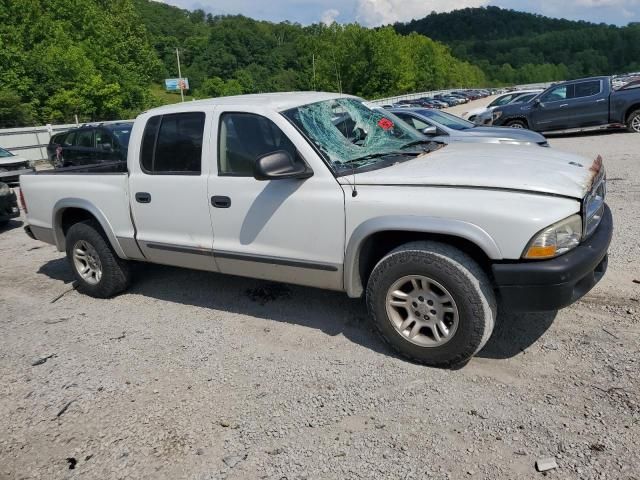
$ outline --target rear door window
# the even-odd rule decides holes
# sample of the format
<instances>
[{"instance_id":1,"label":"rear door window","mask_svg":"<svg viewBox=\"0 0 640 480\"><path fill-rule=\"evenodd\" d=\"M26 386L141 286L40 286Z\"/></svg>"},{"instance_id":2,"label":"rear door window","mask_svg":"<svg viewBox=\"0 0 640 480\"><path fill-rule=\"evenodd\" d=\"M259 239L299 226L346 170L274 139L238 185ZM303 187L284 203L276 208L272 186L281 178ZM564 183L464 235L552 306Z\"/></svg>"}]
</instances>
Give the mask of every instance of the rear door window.
<instances>
[{"instance_id":1,"label":"rear door window","mask_svg":"<svg viewBox=\"0 0 640 480\"><path fill-rule=\"evenodd\" d=\"M94 148L94 131L90 129L86 130L82 130L78 132L75 137L75 141L74 145L78 147L87 148Z\"/></svg>"},{"instance_id":2,"label":"rear door window","mask_svg":"<svg viewBox=\"0 0 640 480\"><path fill-rule=\"evenodd\" d=\"M575 98L579 98L593 96L599 94L601 91L601 80L595 80L593 81L587 81L575 84Z\"/></svg>"},{"instance_id":3,"label":"rear door window","mask_svg":"<svg viewBox=\"0 0 640 480\"><path fill-rule=\"evenodd\" d=\"M113 147L113 139L111 135L106 131L98 129L95 134L96 136L95 138L97 147L106 146Z\"/></svg>"},{"instance_id":4,"label":"rear door window","mask_svg":"<svg viewBox=\"0 0 640 480\"><path fill-rule=\"evenodd\" d=\"M72 146L74 143L76 135L75 131L66 134L61 137L60 143L64 146Z\"/></svg>"},{"instance_id":5,"label":"rear door window","mask_svg":"<svg viewBox=\"0 0 640 480\"><path fill-rule=\"evenodd\" d=\"M188 113L171 114L152 117L148 120L143 136L140 160L142 170L148 174L159 174L192 175L201 173L202 151L205 118L205 114L201 112L186 112Z\"/></svg>"}]
</instances>

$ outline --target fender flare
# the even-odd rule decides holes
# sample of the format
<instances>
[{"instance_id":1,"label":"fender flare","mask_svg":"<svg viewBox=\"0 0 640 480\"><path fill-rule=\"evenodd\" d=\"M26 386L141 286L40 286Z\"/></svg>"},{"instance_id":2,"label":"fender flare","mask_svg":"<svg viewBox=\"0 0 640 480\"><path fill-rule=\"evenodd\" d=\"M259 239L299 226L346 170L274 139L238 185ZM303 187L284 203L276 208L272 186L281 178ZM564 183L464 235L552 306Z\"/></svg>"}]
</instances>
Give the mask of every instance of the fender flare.
<instances>
[{"instance_id":1,"label":"fender flare","mask_svg":"<svg viewBox=\"0 0 640 480\"><path fill-rule=\"evenodd\" d=\"M477 246L486 254L488 258L497 260L503 258L500 249L493 239L485 230L474 224L464 221L434 217L406 216L384 216L370 219L362 223L353 231L346 248L344 270L344 287L349 297L356 298L360 297L364 291L359 269L361 248L366 239L376 233L387 231L403 231L447 235L461 238L471 242Z\"/></svg>"},{"instance_id":2,"label":"fender flare","mask_svg":"<svg viewBox=\"0 0 640 480\"><path fill-rule=\"evenodd\" d=\"M53 209L53 215L52 220L54 241L59 251L64 252L66 249L65 235L62 229L62 216L65 210L69 208L75 208L84 210L91 214L98 222L102 228L116 254L121 258L126 259L127 257L118 241L108 220L102 211L86 199L76 198L64 198L56 202Z\"/></svg>"}]
</instances>

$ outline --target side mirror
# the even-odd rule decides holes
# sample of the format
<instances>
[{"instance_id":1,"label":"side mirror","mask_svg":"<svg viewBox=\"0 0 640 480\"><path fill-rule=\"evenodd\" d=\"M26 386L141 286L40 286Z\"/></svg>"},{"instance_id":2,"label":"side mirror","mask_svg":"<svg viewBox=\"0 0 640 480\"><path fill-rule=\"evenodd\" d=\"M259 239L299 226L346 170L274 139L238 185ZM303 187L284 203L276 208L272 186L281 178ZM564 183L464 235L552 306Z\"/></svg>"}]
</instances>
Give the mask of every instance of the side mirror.
<instances>
[{"instance_id":1,"label":"side mirror","mask_svg":"<svg viewBox=\"0 0 640 480\"><path fill-rule=\"evenodd\" d=\"M254 179L263 181L266 180L291 179L305 179L313 176L313 171L301 162L295 162L289 152L285 151L277 151L262 156L257 159L254 166Z\"/></svg>"},{"instance_id":2,"label":"side mirror","mask_svg":"<svg viewBox=\"0 0 640 480\"><path fill-rule=\"evenodd\" d=\"M534 100L534 106L537 107L544 107L544 105L539 97Z\"/></svg>"},{"instance_id":3,"label":"side mirror","mask_svg":"<svg viewBox=\"0 0 640 480\"><path fill-rule=\"evenodd\" d=\"M437 129L438 128L434 126L430 126L425 128L421 131L424 135L431 136L436 136L438 132Z\"/></svg>"}]
</instances>

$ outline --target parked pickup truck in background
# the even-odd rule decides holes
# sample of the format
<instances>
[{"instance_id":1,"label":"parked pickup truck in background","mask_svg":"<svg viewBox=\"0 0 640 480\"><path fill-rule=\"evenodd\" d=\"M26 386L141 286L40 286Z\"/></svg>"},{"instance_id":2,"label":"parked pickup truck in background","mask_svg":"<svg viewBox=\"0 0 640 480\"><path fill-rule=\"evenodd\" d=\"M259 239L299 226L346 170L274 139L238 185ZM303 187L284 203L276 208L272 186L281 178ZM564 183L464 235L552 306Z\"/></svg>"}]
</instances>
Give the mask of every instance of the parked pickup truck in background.
<instances>
[{"instance_id":1,"label":"parked pickup truck in background","mask_svg":"<svg viewBox=\"0 0 640 480\"><path fill-rule=\"evenodd\" d=\"M508 126L518 128L527 128L540 132L551 132L574 131L610 128L627 128L630 132L640 133L640 89L635 88L612 90L611 77L596 77L560 83L549 88L528 103L502 106L493 110L493 124L497 126Z\"/></svg>"},{"instance_id":2,"label":"parked pickup truck in background","mask_svg":"<svg viewBox=\"0 0 640 480\"><path fill-rule=\"evenodd\" d=\"M128 162L45 171L21 177L28 235L65 250L80 291L100 299L125 291L131 280L130 261L158 263L343 291L355 299L365 295L371 318L384 339L403 356L433 366L450 366L466 361L483 347L492 333L498 306L525 311L552 310L567 306L588 292L605 273L613 220L605 201L605 171L600 159L592 160L535 146L446 144L434 142L391 114L356 97L316 92L227 97L163 107L140 114L132 128Z\"/></svg>"}]
</instances>

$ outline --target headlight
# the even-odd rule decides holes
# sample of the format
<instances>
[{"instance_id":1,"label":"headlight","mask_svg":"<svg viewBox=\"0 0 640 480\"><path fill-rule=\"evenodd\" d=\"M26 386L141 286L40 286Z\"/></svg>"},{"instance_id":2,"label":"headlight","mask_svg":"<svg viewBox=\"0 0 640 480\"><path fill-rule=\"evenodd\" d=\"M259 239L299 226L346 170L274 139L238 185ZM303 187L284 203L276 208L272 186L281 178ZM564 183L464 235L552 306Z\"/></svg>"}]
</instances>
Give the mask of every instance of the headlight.
<instances>
[{"instance_id":1,"label":"headlight","mask_svg":"<svg viewBox=\"0 0 640 480\"><path fill-rule=\"evenodd\" d=\"M544 259L553 258L563 254L571 250L580 244L582 237L582 220L580 216L576 214L551 226L537 234L530 242L524 253L523 258L530 259Z\"/></svg>"},{"instance_id":2,"label":"headlight","mask_svg":"<svg viewBox=\"0 0 640 480\"><path fill-rule=\"evenodd\" d=\"M11 191L8 185L3 183L0 183L0 195L6 195L10 194Z\"/></svg>"},{"instance_id":3,"label":"headlight","mask_svg":"<svg viewBox=\"0 0 640 480\"><path fill-rule=\"evenodd\" d=\"M585 198L583 202L584 228L584 237L587 238L593 234L599 225L603 215L605 207L606 185L606 176L604 172L604 168L603 167L600 174L594 181L593 188Z\"/></svg>"}]
</instances>

